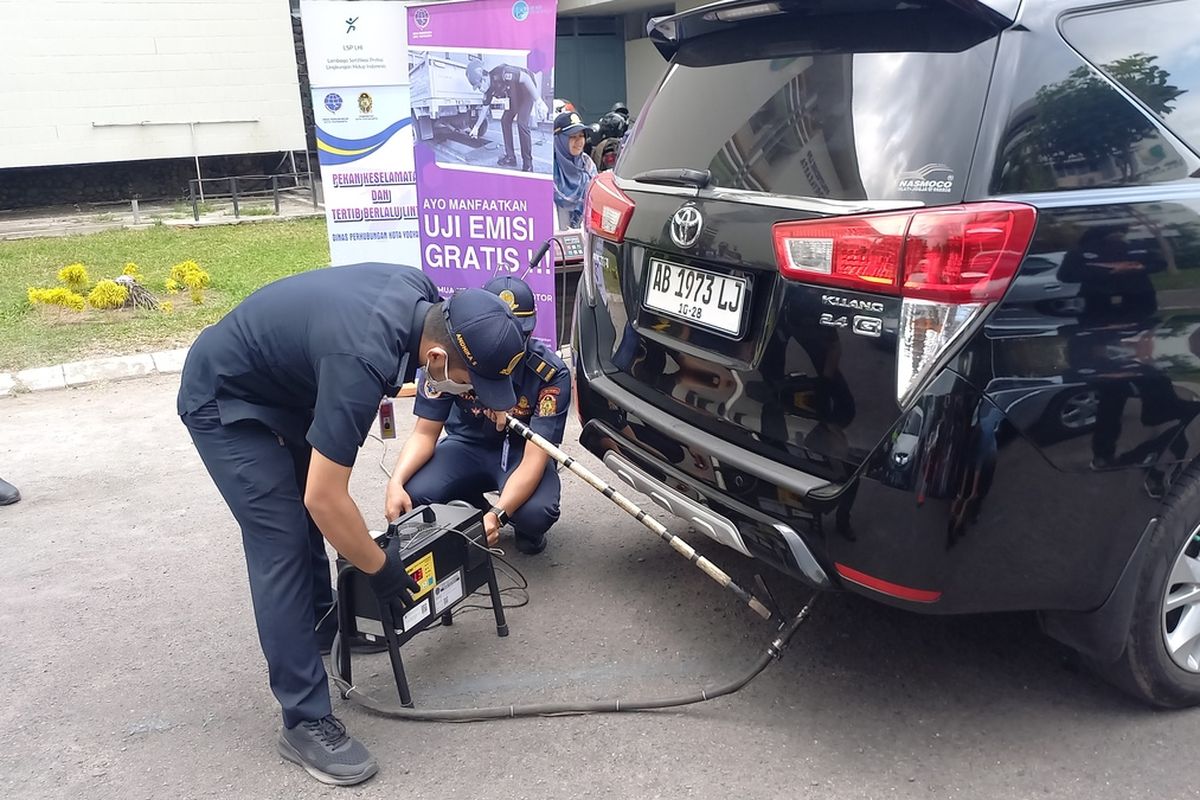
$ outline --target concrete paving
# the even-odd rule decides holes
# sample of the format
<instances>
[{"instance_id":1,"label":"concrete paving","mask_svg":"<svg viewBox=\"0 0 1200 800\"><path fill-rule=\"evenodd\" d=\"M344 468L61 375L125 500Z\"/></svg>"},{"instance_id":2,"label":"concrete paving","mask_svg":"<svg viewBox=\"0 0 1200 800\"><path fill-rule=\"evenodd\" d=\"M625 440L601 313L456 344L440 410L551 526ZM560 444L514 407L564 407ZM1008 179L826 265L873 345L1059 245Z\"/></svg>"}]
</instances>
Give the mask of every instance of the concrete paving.
<instances>
[{"instance_id":1,"label":"concrete paving","mask_svg":"<svg viewBox=\"0 0 1200 800\"><path fill-rule=\"evenodd\" d=\"M155 225L184 226L246 223L324 215L323 209L314 208L311 195L305 190L291 190L282 194L279 215L273 213L272 197L255 196L241 199L241 218L235 216L231 200L225 199L208 199L200 208L199 221L195 220L190 204L185 201L142 201L136 214L130 202L79 206L60 206L0 211L0 240L79 235L124 228L141 229ZM255 214L246 214L247 209L255 210Z\"/></svg>"},{"instance_id":2,"label":"concrete paving","mask_svg":"<svg viewBox=\"0 0 1200 800\"><path fill-rule=\"evenodd\" d=\"M68 387L76 387L93 383L145 376L156 371L156 362L150 354L135 355L101 358L63 364L64 377Z\"/></svg>"},{"instance_id":3,"label":"concrete paving","mask_svg":"<svg viewBox=\"0 0 1200 800\"><path fill-rule=\"evenodd\" d=\"M172 374L181 372L189 347L158 352L99 358L45 367L34 368L12 373L0 373L0 399L13 397L23 393L54 391L69 387L74 388L101 382L113 382L156 374Z\"/></svg>"},{"instance_id":4,"label":"concrete paving","mask_svg":"<svg viewBox=\"0 0 1200 800\"><path fill-rule=\"evenodd\" d=\"M11 375L16 388L22 388L31 392L47 391L65 388L67 383L62 365L33 368L20 371Z\"/></svg>"},{"instance_id":5,"label":"concrete paving","mask_svg":"<svg viewBox=\"0 0 1200 800\"><path fill-rule=\"evenodd\" d=\"M334 708L380 758L384 768L372 782L348 791L323 787L277 756L272 742L279 720L255 638L238 533L173 412L176 378L159 377L17 397L0 403L0 475L17 484L26 499L0 511L0 626L0 798L34 798L524 798L1181 798L1197 796L1195 744L1200 737L1200 712L1161 713L1142 708L1089 675L1069 669L1065 650L1040 635L1030 615L948 618L910 615L849 595L827 596L789 654L738 695L683 710L640 715L522 720L456 726L404 723L373 718L337 699ZM772 631L596 493L566 475L563 518L542 557L512 556L531 581L532 604L509 613L512 636L499 640L484 613L464 614L454 627L424 634L406 648L406 661L418 705L457 706L674 694L736 676L755 658ZM384 477L378 461L394 459L400 444L367 442L351 487L372 525L382 523ZM390 691L386 656L369 656L357 663L362 686L383 697ZM745 581L752 563L716 545L703 545L704 552ZM774 577L778 596L791 608L804 597L798 587ZM410 420L402 403L398 408L402 437Z\"/></svg>"}]
</instances>

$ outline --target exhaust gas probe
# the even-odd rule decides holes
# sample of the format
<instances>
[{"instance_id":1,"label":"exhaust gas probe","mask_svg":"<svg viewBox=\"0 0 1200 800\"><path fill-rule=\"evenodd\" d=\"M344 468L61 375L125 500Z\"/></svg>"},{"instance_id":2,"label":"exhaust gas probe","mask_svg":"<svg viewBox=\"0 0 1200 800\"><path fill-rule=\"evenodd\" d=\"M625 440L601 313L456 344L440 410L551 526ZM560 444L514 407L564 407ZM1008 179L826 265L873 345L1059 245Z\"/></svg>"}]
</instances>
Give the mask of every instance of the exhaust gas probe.
<instances>
[{"instance_id":1,"label":"exhaust gas probe","mask_svg":"<svg viewBox=\"0 0 1200 800\"><path fill-rule=\"evenodd\" d=\"M762 618L770 620L773 614L765 604L734 582L731 577L707 559L699 554L686 542L673 534L631 501L559 448L518 420L510 416L507 420L507 429L519 435L545 452L556 461L582 479L658 536L712 579L732 593Z\"/></svg>"},{"instance_id":2,"label":"exhaust gas probe","mask_svg":"<svg viewBox=\"0 0 1200 800\"><path fill-rule=\"evenodd\" d=\"M429 722L471 722L537 716L563 716L646 711L684 706L715 699L741 690L783 654L810 613L815 595L789 620L785 621L772 600L769 606L735 583L731 577L566 453L511 416L506 428L545 452L636 519L764 619L780 621L775 635L749 669L735 680L678 697L562 703L543 703L459 709L428 709L414 708L400 654L401 645L434 625L452 625L454 612L471 607L462 605L463 599L488 586L499 636L507 636L508 628L491 558L498 553L486 547L481 512L463 503L421 507L392 523L380 542L398 536L407 568L421 587L400 621L395 619L390 607L377 604L360 571L339 558L337 606L339 633L332 650L333 678L343 697L373 714L401 720ZM402 705L384 702L359 689L352 681L350 650L344 644L354 634L374 640L382 636L386 643ZM771 598L760 578L759 587Z\"/></svg>"},{"instance_id":3,"label":"exhaust gas probe","mask_svg":"<svg viewBox=\"0 0 1200 800\"><path fill-rule=\"evenodd\" d=\"M378 604L361 573L343 559L339 559L337 604L338 632L331 654L335 681L344 698L374 714L409 721L468 722L535 716L560 716L643 711L691 705L738 692L781 656L810 613L815 594L792 619L784 621L760 577L757 581L770 606L743 588L718 567L569 455L510 415L505 428L540 449L617 505L764 619L780 621L777 633L748 671L734 681L674 698L513 705L466 709L415 709L399 651L403 643L436 625L450 626L457 611L487 606L464 606L464 600L487 586L499 636L509 635L502 596L505 591L499 588L492 559L501 555L486 546L481 512L465 503L421 507L392 523L378 542L398 539L407 569L421 587L399 621L395 619L389 604ZM381 635L386 643L401 705L386 704L358 689L353 683L349 641L355 635L376 641ZM554 239L545 241L531 260L526 273L544 258ZM517 591L527 586L522 576Z\"/></svg>"}]
</instances>

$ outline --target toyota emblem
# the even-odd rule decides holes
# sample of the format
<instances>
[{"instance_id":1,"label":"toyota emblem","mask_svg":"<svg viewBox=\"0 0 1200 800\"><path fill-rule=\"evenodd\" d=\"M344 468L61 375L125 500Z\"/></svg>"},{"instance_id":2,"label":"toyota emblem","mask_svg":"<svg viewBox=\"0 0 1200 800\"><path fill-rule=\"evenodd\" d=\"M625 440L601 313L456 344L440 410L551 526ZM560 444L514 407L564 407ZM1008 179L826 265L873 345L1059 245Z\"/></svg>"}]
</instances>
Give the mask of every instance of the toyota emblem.
<instances>
[{"instance_id":1,"label":"toyota emblem","mask_svg":"<svg viewBox=\"0 0 1200 800\"><path fill-rule=\"evenodd\" d=\"M684 205L672 217L670 225L670 235L673 242L681 249L686 249L695 245L699 238L703 227L703 218L699 209L691 205Z\"/></svg>"}]
</instances>

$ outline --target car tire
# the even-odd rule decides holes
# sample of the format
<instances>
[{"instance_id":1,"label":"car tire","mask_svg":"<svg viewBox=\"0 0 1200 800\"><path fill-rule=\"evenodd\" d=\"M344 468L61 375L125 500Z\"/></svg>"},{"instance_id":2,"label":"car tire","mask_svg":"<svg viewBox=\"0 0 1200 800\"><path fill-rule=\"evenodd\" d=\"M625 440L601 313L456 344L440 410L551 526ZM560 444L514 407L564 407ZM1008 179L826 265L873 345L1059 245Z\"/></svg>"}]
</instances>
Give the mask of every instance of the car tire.
<instances>
[{"instance_id":1,"label":"car tire","mask_svg":"<svg viewBox=\"0 0 1200 800\"><path fill-rule=\"evenodd\" d=\"M1162 708L1183 708L1200 704L1200 478L1192 475L1179 480L1165 501L1159 521L1151 533L1139 573L1132 616L1123 654L1115 663L1096 666L1102 674L1121 689L1146 702ZM1195 577L1195 583L1183 582L1183 577ZM1195 601L1180 604L1185 598Z\"/></svg>"}]
</instances>

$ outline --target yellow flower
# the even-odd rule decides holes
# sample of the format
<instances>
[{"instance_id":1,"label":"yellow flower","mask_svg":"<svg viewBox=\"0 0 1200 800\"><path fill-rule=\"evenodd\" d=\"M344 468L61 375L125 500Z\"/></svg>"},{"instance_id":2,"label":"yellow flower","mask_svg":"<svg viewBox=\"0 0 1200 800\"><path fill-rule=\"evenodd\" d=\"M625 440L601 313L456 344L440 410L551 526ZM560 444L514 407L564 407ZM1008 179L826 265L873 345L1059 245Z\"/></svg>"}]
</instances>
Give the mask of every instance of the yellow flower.
<instances>
[{"instance_id":1,"label":"yellow flower","mask_svg":"<svg viewBox=\"0 0 1200 800\"><path fill-rule=\"evenodd\" d=\"M180 290L180 286L178 282L172 278L168 278L165 283L166 291L171 294L177 294Z\"/></svg>"},{"instance_id":2,"label":"yellow flower","mask_svg":"<svg viewBox=\"0 0 1200 800\"><path fill-rule=\"evenodd\" d=\"M140 270L137 264L133 262L129 262L125 264L122 275L133 277L137 281L141 281L142 277Z\"/></svg>"},{"instance_id":3,"label":"yellow flower","mask_svg":"<svg viewBox=\"0 0 1200 800\"><path fill-rule=\"evenodd\" d=\"M57 276L58 280L71 290L77 292L82 292L88 285L90 281L86 268L82 263L75 263L64 267L58 272Z\"/></svg>"},{"instance_id":4,"label":"yellow flower","mask_svg":"<svg viewBox=\"0 0 1200 800\"><path fill-rule=\"evenodd\" d=\"M174 304L170 301L162 301L159 305L161 311L165 314L169 314L173 313L174 309Z\"/></svg>"},{"instance_id":5,"label":"yellow flower","mask_svg":"<svg viewBox=\"0 0 1200 800\"><path fill-rule=\"evenodd\" d=\"M210 275L194 261L188 260L172 266L170 279L177 287L181 285L187 287L192 301L197 304L203 303L203 290L209 287L211 282Z\"/></svg>"},{"instance_id":6,"label":"yellow flower","mask_svg":"<svg viewBox=\"0 0 1200 800\"><path fill-rule=\"evenodd\" d=\"M116 309L122 307L128 298L128 289L114 281L105 279L97 283L88 296L88 303L98 309Z\"/></svg>"},{"instance_id":7,"label":"yellow flower","mask_svg":"<svg viewBox=\"0 0 1200 800\"><path fill-rule=\"evenodd\" d=\"M85 306L84 297L62 286L50 288L44 288L28 287L27 296L31 304L40 304L56 306L76 311L82 311Z\"/></svg>"}]
</instances>

